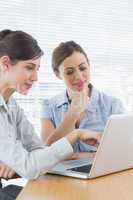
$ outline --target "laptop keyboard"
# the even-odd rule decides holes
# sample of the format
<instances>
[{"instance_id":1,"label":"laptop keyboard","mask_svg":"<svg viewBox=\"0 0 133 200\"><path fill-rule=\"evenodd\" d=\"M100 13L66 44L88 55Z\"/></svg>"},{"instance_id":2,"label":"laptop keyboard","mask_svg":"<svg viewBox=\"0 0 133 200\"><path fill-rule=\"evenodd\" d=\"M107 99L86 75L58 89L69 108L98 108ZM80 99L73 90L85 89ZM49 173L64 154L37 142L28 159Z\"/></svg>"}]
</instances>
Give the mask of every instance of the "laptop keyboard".
<instances>
[{"instance_id":1,"label":"laptop keyboard","mask_svg":"<svg viewBox=\"0 0 133 200\"><path fill-rule=\"evenodd\" d=\"M94 158L84 157L86 158L81 158L77 160L70 160L62 162L62 164L66 166L68 168L74 168L80 166L91 164L93 162Z\"/></svg>"},{"instance_id":2,"label":"laptop keyboard","mask_svg":"<svg viewBox=\"0 0 133 200\"><path fill-rule=\"evenodd\" d=\"M92 165L93 164L88 164L90 165L86 165L79 167L75 167L67 170L69 170L79 172L85 173L89 173L91 169Z\"/></svg>"}]
</instances>

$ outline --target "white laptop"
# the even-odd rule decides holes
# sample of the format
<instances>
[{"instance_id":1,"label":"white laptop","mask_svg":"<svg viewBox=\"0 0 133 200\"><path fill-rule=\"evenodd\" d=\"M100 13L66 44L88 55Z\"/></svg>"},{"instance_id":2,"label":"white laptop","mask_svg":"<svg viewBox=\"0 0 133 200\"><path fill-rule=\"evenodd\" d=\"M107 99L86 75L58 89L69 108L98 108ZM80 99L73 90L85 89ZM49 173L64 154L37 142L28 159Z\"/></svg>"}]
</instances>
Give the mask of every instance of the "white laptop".
<instances>
[{"instance_id":1,"label":"white laptop","mask_svg":"<svg viewBox=\"0 0 133 200\"><path fill-rule=\"evenodd\" d=\"M131 168L133 168L133 115L128 115L123 114L119 115L113 115L109 118L107 123L99 146L96 154L95 158L82 158L78 160L73 160L65 161L56 165L49 173L53 174L57 174L61 175L74 177L84 179L88 179L97 177L112 173L123 170Z\"/></svg>"}]
</instances>

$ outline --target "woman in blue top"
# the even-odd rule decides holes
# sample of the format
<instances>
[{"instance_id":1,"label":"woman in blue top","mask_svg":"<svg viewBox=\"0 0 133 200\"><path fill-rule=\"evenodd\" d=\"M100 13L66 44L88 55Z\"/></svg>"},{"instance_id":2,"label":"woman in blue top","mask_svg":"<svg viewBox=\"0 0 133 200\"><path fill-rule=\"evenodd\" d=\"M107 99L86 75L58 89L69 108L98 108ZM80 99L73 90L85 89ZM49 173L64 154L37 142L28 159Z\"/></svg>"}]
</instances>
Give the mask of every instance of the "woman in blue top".
<instances>
[{"instance_id":1,"label":"woman in blue top","mask_svg":"<svg viewBox=\"0 0 133 200\"><path fill-rule=\"evenodd\" d=\"M99 136L103 131L108 118L112 114L119 114L124 112L123 106L119 100L96 90L90 82L90 63L88 58L85 52L82 47L73 41L69 41L60 44L53 52L52 57L52 67L54 72L58 78L63 80L65 84L67 89L62 93L54 97L49 100L45 99L43 103L42 122L42 137L46 144L50 144L59 138L64 137L68 133L76 128L89 129L90 133L92 130L92 134L99 133ZM96 151L96 147L93 144L93 139L91 145L88 145L80 141L75 144L74 147L75 152L89 152Z\"/></svg>"}]
</instances>

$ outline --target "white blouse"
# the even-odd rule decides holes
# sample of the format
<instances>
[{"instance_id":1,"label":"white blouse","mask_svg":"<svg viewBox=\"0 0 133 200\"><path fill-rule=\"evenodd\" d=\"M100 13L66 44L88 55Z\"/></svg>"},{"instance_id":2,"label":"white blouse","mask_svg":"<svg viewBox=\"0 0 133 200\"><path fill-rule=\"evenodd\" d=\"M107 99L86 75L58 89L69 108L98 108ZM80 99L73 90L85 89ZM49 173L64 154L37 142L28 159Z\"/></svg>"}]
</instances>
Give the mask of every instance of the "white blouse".
<instances>
[{"instance_id":1,"label":"white blouse","mask_svg":"<svg viewBox=\"0 0 133 200\"><path fill-rule=\"evenodd\" d=\"M19 107L14 99L10 98L7 104L5 103L4 98L0 94L0 161L7 165L13 169L21 176L29 179L33 179L37 178L40 174L45 173L49 170L60 161L66 158L71 155L73 151L72 147L66 138L63 138L54 143L50 146L45 146L37 136L33 127L31 123L27 119L23 112L23 110Z\"/></svg>"}]
</instances>

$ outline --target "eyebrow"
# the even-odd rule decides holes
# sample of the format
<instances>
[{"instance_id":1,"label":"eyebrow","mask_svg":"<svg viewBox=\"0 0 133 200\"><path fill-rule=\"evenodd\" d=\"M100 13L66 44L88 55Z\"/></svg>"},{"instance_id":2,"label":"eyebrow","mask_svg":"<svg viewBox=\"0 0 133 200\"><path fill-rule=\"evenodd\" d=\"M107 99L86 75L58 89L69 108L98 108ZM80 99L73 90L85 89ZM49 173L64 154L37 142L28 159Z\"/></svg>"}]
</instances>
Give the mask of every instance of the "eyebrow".
<instances>
[{"instance_id":1,"label":"eyebrow","mask_svg":"<svg viewBox=\"0 0 133 200\"><path fill-rule=\"evenodd\" d=\"M83 62L78 65L79 67L83 65L84 64L86 63L84 62Z\"/></svg>"},{"instance_id":2,"label":"eyebrow","mask_svg":"<svg viewBox=\"0 0 133 200\"><path fill-rule=\"evenodd\" d=\"M83 62L78 65L79 67L83 65L84 64L86 63L84 62ZM75 68L73 67L69 67L67 68L65 69L67 70Z\"/></svg>"},{"instance_id":3,"label":"eyebrow","mask_svg":"<svg viewBox=\"0 0 133 200\"><path fill-rule=\"evenodd\" d=\"M26 64L31 65L35 67L37 66L37 65L33 63L28 63ZM41 65L38 65L38 69L40 66Z\"/></svg>"}]
</instances>

